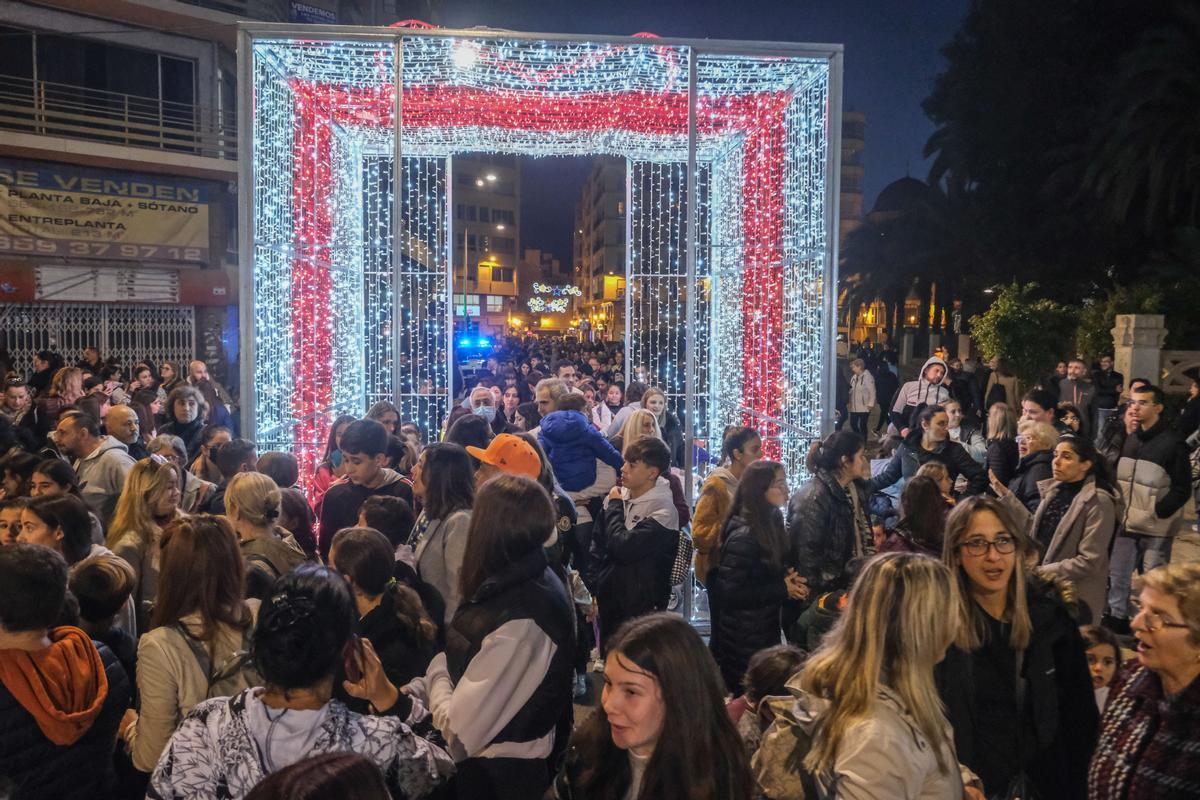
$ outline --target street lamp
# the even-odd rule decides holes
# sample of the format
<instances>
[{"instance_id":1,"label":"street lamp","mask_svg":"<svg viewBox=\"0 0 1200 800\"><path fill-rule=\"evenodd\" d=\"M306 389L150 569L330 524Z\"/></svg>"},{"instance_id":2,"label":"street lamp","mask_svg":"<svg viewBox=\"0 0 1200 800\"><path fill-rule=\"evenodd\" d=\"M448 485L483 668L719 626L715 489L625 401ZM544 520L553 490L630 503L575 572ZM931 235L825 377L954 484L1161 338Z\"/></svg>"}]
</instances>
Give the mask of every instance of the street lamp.
<instances>
[{"instance_id":1,"label":"street lamp","mask_svg":"<svg viewBox=\"0 0 1200 800\"><path fill-rule=\"evenodd\" d=\"M485 177L488 182L495 182L497 179L497 175L493 173L488 173Z\"/></svg>"}]
</instances>

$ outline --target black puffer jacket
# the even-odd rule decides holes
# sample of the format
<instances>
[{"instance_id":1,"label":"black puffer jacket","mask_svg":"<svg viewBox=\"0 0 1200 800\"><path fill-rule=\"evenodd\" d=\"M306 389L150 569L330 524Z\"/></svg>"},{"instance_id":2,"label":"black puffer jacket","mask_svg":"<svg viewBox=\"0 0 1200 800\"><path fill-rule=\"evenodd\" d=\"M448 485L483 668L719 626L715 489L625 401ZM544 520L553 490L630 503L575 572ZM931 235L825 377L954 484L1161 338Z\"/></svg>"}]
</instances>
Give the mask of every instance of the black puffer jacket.
<instances>
[{"instance_id":1,"label":"black puffer jacket","mask_svg":"<svg viewBox=\"0 0 1200 800\"><path fill-rule=\"evenodd\" d=\"M844 571L847 562L854 557L856 531L852 501L831 473L821 470L794 494L788 504L787 527L791 551L795 553L795 566L798 573L807 580L810 599L844 586ZM865 481L855 481L851 486L851 491L856 491L865 514L869 501Z\"/></svg>"},{"instance_id":2,"label":"black puffer jacket","mask_svg":"<svg viewBox=\"0 0 1200 800\"><path fill-rule=\"evenodd\" d=\"M1038 486L1039 482L1052 478L1052 469L1053 451L1046 450L1032 453L1020 460L1015 474L1008 484L1010 491L1028 508L1031 513L1035 512L1041 500L1040 490Z\"/></svg>"},{"instance_id":3,"label":"black puffer jacket","mask_svg":"<svg viewBox=\"0 0 1200 800\"><path fill-rule=\"evenodd\" d=\"M118 726L124 713L130 706L130 682L118 659L107 646L96 643L108 680L108 692L99 715L81 739L69 746L54 745L42 732L33 716L21 705L4 685L0 684L0 775L15 782L14 800L53 798L57 800L96 800L110 796L114 780L113 761Z\"/></svg>"},{"instance_id":4,"label":"black puffer jacket","mask_svg":"<svg viewBox=\"0 0 1200 800\"><path fill-rule=\"evenodd\" d=\"M1023 725L1018 725L1015 698L1016 655L1006 641L989 640L972 654L952 646L934 673L953 730L958 760L982 778L987 796L1002 794L1019 767L1026 770L1035 787L1034 796L1048 798L1085 799L1088 764L1098 736L1099 717L1086 661L1085 646L1073 619L1054 585L1032 578L1026 591L1033 630L1023 661L1022 672L1027 684Z\"/></svg>"},{"instance_id":5,"label":"black puffer jacket","mask_svg":"<svg viewBox=\"0 0 1200 800\"><path fill-rule=\"evenodd\" d=\"M782 562L774 563L756 534L742 518L735 516L727 520L722 536L721 559L717 568L715 580L709 577L710 592L715 588L716 600L711 648L729 690L736 696L742 692L742 680L751 657L759 650L780 643L781 618L780 612L787 595L784 579L786 568Z\"/></svg>"},{"instance_id":6,"label":"black puffer jacket","mask_svg":"<svg viewBox=\"0 0 1200 800\"><path fill-rule=\"evenodd\" d=\"M1015 473L1019 460L1019 453L1017 443L1012 439L993 439L987 444L986 461L986 468L995 474L998 480L1006 486Z\"/></svg>"},{"instance_id":7,"label":"black puffer jacket","mask_svg":"<svg viewBox=\"0 0 1200 800\"><path fill-rule=\"evenodd\" d=\"M930 461L939 461L947 467L952 484L961 474L968 480L967 495L981 494L986 488L987 480L986 472L969 454L962 445L949 439L939 442L933 450L927 450L921 445L922 431L918 429L912 431L899 447L883 471L869 482L870 491L874 493L888 488L902 479L906 481L914 476L922 465Z\"/></svg>"}]
</instances>

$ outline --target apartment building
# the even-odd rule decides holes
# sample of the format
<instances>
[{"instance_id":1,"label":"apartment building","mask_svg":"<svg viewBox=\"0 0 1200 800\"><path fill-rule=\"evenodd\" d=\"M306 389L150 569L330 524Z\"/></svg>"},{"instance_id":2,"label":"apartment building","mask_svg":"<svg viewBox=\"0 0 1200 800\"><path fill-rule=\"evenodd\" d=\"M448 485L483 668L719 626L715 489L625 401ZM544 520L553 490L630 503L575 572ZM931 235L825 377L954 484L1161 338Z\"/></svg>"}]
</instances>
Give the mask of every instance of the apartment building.
<instances>
[{"instance_id":1,"label":"apartment building","mask_svg":"<svg viewBox=\"0 0 1200 800\"><path fill-rule=\"evenodd\" d=\"M595 164L583 188L575 213L574 258L577 284L583 289L581 312L592 334L600 339L620 339L624 334L626 177L624 160L610 157L596 158Z\"/></svg>"},{"instance_id":2,"label":"apartment building","mask_svg":"<svg viewBox=\"0 0 1200 800\"><path fill-rule=\"evenodd\" d=\"M237 232L236 26L239 19L308 23L387 24L401 11L393 0L40 0L33 2L0 1L0 343L23 369L39 349L57 349L72 360L89 343L128 365L147 357L159 361L205 357L218 380L235 385L238 347Z\"/></svg>"}]
</instances>

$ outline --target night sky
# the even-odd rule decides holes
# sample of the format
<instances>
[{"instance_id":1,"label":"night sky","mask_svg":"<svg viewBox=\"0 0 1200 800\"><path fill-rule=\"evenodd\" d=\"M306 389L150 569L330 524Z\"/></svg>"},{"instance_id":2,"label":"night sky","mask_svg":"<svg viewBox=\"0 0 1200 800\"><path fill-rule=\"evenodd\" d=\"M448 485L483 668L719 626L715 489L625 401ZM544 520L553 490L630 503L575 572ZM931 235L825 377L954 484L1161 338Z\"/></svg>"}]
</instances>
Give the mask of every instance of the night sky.
<instances>
[{"instance_id":1,"label":"night sky","mask_svg":"<svg viewBox=\"0 0 1200 800\"><path fill-rule=\"evenodd\" d=\"M844 108L867 113L864 191L866 211L884 185L907 174L924 179L928 168L921 151L933 127L919 107L944 63L938 49L952 37L968 7L969 0L746 0L731 3L612 0L537 2L530 0L450 0L440 4L443 27L485 26L519 31L627 35L644 30L670 37L769 40L843 44L845 48ZM573 206L591 164L588 158L523 159L522 246L541 247L564 259L570 259Z\"/></svg>"}]
</instances>

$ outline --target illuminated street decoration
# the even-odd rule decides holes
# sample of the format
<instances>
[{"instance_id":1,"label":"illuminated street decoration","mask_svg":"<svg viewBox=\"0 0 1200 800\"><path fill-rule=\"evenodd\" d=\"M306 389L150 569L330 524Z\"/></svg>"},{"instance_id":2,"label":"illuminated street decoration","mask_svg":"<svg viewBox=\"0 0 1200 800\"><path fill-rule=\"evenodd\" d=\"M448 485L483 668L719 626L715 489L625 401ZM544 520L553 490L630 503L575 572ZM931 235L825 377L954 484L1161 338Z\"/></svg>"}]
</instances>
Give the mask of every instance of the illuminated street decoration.
<instances>
[{"instance_id":1,"label":"illuminated street decoration","mask_svg":"<svg viewBox=\"0 0 1200 800\"><path fill-rule=\"evenodd\" d=\"M725 424L751 423L763 431L765 451L799 477L806 443L829 417L827 376L832 282L828 177L832 55L772 45L763 57L722 52L720 41L694 46L642 38L617 42L544 40L507 33L442 34L395 30L395 41L323 40L308 26L301 40L247 33L251 99L252 248L245 254L252 264L252 357L245 380L252 388L253 429L262 449L293 449L310 476L334 416L361 413L374 400L396 399L403 415L434 431L449 408L451 337L455 312L449 279L452 158L458 153L619 156L626 158L629 181L627 325L630 366L663 386L696 435L716 451ZM579 287L535 284L530 312L567 311Z\"/></svg>"}]
</instances>

